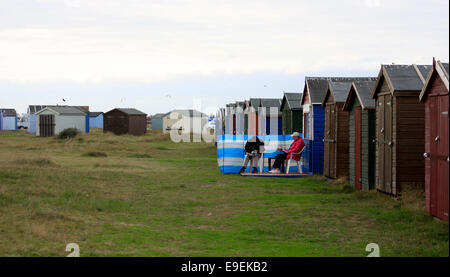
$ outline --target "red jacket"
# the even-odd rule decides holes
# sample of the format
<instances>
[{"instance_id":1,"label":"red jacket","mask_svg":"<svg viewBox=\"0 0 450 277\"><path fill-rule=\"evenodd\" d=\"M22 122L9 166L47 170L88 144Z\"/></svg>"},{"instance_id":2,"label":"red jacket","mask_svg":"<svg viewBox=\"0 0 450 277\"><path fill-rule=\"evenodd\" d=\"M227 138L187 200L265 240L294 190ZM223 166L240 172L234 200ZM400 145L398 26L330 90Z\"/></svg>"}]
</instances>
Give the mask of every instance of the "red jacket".
<instances>
[{"instance_id":1,"label":"red jacket","mask_svg":"<svg viewBox=\"0 0 450 277\"><path fill-rule=\"evenodd\" d=\"M287 153L288 153L287 159L290 159L291 153L293 153L300 152L305 146L305 144L302 138L298 138L297 140L292 143L290 147L286 152ZM293 156L292 158L297 161L300 160L301 155L297 154L293 154Z\"/></svg>"}]
</instances>

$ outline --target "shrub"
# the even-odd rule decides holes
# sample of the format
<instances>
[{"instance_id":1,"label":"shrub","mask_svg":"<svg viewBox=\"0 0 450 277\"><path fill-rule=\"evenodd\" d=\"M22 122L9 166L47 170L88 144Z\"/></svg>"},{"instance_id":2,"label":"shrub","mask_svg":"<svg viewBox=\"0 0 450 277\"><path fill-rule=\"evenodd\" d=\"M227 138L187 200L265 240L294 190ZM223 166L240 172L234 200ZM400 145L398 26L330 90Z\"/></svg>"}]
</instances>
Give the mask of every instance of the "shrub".
<instances>
[{"instance_id":1,"label":"shrub","mask_svg":"<svg viewBox=\"0 0 450 277\"><path fill-rule=\"evenodd\" d=\"M83 156L92 157L107 157L107 154L104 152L94 151L91 151L84 153Z\"/></svg>"},{"instance_id":2,"label":"shrub","mask_svg":"<svg viewBox=\"0 0 450 277\"><path fill-rule=\"evenodd\" d=\"M59 133L58 138L61 139L73 138L77 136L80 132L78 129L74 128L69 128L65 129Z\"/></svg>"}]
</instances>

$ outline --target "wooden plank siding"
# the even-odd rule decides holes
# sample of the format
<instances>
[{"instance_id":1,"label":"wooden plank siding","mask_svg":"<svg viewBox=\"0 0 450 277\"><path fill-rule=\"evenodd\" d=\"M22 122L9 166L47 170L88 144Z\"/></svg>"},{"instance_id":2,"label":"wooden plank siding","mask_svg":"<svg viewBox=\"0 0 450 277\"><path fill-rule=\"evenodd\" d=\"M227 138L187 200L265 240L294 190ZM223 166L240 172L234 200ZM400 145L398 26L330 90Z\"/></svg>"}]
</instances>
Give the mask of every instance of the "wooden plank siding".
<instances>
[{"instance_id":1,"label":"wooden plank siding","mask_svg":"<svg viewBox=\"0 0 450 277\"><path fill-rule=\"evenodd\" d=\"M336 145L336 178L343 177L348 178L349 163L349 159L348 155L349 151L348 145L349 133L348 134L349 127L349 123L348 112L343 110L343 104L336 104L337 114L337 127L336 132L337 136Z\"/></svg>"},{"instance_id":2,"label":"wooden plank siding","mask_svg":"<svg viewBox=\"0 0 450 277\"><path fill-rule=\"evenodd\" d=\"M415 96L409 96L395 97L396 101L396 109L397 114L396 127L396 139L397 145L395 154L396 185L398 190L402 186L412 185L415 186L424 187L424 166L425 166L423 157L424 149L424 134L425 122L424 105L418 101L417 95Z\"/></svg>"},{"instance_id":3,"label":"wooden plank siding","mask_svg":"<svg viewBox=\"0 0 450 277\"><path fill-rule=\"evenodd\" d=\"M375 177L375 145L374 141L375 135L375 122L376 118L374 109L361 110L361 113L361 165L361 182L362 190L374 189ZM355 131L354 111L356 107L361 107L359 100L355 99L349 111L349 162L349 183L353 186L355 186Z\"/></svg>"},{"instance_id":4,"label":"wooden plank siding","mask_svg":"<svg viewBox=\"0 0 450 277\"><path fill-rule=\"evenodd\" d=\"M354 109L352 106L352 108L349 112L349 160L349 184L353 186L355 186L356 181L355 180L355 134L355 130L354 113Z\"/></svg>"}]
</instances>

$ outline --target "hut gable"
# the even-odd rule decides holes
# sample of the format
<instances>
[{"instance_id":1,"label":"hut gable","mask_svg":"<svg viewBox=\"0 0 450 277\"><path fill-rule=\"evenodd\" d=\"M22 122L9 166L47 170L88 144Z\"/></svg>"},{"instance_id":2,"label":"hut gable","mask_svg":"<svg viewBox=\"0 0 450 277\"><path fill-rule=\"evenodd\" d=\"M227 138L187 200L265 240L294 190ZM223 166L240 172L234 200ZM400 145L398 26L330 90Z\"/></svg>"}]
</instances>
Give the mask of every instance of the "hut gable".
<instances>
[{"instance_id":1,"label":"hut gable","mask_svg":"<svg viewBox=\"0 0 450 277\"><path fill-rule=\"evenodd\" d=\"M420 101L424 101L426 97L431 90L431 88L433 84L434 79L438 76L443 85L446 89L448 94L449 88L449 63L443 63L440 61L434 61L432 70L431 70L426 79L425 84L421 92L419 97Z\"/></svg>"},{"instance_id":2,"label":"hut gable","mask_svg":"<svg viewBox=\"0 0 450 277\"><path fill-rule=\"evenodd\" d=\"M345 101L343 109L349 111L352 107L355 100L360 104L363 110L371 109L375 109L375 100L371 97L371 93L376 81L366 81L352 82L349 92Z\"/></svg>"},{"instance_id":3,"label":"hut gable","mask_svg":"<svg viewBox=\"0 0 450 277\"><path fill-rule=\"evenodd\" d=\"M302 93L297 93L285 92L283 98L281 102L280 109L282 111L286 104L289 110L300 110L302 109L301 102L302 97Z\"/></svg>"},{"instance_id":4,"label":"hut gable","mask_svg":"<svg viewBox=\"0 0 450 277\"><path fill-rule=\"evenodd\" d=\"M388 86L389 90L392 94L396 93L409 92L421 92L425 82L425 78L431 70L431 65L392 65L382 65L377 81L373 89L372 94L373 99L378 92L383 91L380 86Z\"/></svg>"}]
</instances>

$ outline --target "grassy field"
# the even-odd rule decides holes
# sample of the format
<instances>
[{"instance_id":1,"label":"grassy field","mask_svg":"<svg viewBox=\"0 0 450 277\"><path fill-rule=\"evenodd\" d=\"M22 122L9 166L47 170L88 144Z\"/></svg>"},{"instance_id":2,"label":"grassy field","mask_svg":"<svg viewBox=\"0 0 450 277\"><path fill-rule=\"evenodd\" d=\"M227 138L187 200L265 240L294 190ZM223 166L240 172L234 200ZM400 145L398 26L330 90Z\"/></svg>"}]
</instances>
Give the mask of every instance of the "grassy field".
<instances>
[{"instance_id":1,"label":"grassy field","mask_svg":"<svg viewBox=\"0 0 450 277\"><path fill-rule=\"evenodd\" d=\"M39 138L22 131L14 132L2 131L0 137L0 256L66 256L65 247L67 243L79 243L81 256L366 256L365 246L370 242L378 243L381 256L449 256L449 223L437 221L424 212L422 192L406 191L401 202L376 192L356 192L341 184L328 182L321 177L295 179L253 178L219 174L215 157L215 145L203 143L173 143L159 133L150 133L143 137L117 136L96 131L71 140L59 140L55 138Z\"/></svg>"}]
</instances>

